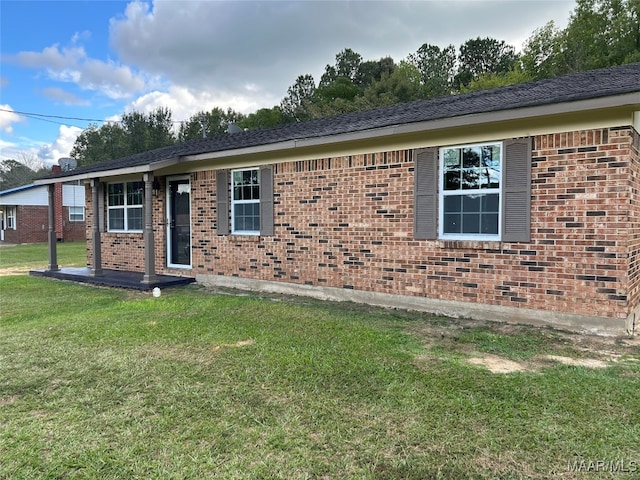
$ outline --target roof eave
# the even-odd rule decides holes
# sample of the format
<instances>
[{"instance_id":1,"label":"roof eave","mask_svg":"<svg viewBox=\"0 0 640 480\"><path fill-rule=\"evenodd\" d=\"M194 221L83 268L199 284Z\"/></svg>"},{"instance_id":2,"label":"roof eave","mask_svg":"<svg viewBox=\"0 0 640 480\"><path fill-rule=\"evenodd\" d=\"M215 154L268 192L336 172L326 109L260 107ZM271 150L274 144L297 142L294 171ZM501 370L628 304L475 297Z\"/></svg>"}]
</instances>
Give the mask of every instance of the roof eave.
<instances>
[{"instance_id":1,"label":"roof eave","mask_svg":"<svg viewBox=\"0 0 640 480\"><path fill-rule=\"evenodd\" d=\"M625 94L539 105L476 113L403 124L399 124L340 134L296 139L247 147L180 156L135 166L102 170L36 180L35 185L45 185L54 183L138 174L169 168L181 163L187 163L272 152L283 151L366 140L374 138L446 129L548 116L590 111L610 108L629 107L633 109L640 109L640 91Z\"/></svg>"},{"instance_id":2,"label":"roof eave","mask_svg":"<svg viewBox=\"0 0 640 480\"><path fill-rule=\"evenodd\" d=\"M194 155L187 155L181 158L185 162L193 162L284 150L342 143L365 140L373 138L438 130L501 122L546 116L567 114L607 108L614 108L626 106L640 108L640 91L621 95L527 107L464 115L404 124L399 124L377 128L328 136L305 138L276 143L244 148L205 153Z\"/></svg>"},{"instance_id":3,"label":"roof eave","mask_svg":"<svg viewBox=\"0 0 640 480\"><path fill-rule=\"evenodd\" d=\"M128 175L132 175L150 172L175 165L181 161L180 157L172 157L172 158L136 166L126 167L108 170L103 170L92 172L81 173L76 175L70 175L59 177L53 177L36 180L34 183L38 185L44 185L62 182L66 182L88 180L95 178L108 177L114 177Z\"/></svg>"}]
</instances>

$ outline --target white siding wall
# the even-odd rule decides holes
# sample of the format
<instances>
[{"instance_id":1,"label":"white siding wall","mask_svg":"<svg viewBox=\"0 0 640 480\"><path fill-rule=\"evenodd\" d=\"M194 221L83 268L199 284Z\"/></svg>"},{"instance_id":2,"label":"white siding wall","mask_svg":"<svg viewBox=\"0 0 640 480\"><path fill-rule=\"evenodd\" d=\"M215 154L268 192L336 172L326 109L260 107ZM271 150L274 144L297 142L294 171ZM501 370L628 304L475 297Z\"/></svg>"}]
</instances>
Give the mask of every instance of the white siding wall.
<instances>
[{"instance_id":1,"label":"white siding wall","mask_svg":"<svg viewBox=\"0 0 640 480\"><path fill-rule=\"evenodd\" d=\"M47 186L40 186L5 195L0 198L0 205L17 205L40 206L44 206L48 205L48 197Z\"/></svg>"}]
</instances>

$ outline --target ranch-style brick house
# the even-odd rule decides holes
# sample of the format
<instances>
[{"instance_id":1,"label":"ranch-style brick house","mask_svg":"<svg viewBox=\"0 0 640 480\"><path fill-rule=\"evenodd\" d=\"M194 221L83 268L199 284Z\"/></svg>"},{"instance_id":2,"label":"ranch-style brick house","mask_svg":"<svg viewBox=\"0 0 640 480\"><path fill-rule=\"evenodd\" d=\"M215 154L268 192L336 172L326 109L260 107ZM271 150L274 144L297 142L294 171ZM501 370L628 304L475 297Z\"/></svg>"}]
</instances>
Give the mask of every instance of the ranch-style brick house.
<instances>
[{"instance_id":1,"label":"ranch-style brick house","mask_svg":"<svg viewBox=\"0 0 640 480\"><path fill-rule=\"evenodd\" d=\"M84 275L97 278L115 271L139 272L142 284L152 286L160 276L172 275L219 286L293 293L471 317L568 326L592 332L631 334L638 332L640 290L640 63L493 89L415 102L260 130L224 134L88 166L38 181L50 185L61 179L86 181L88 265ZM54 248L50 249L49 275L59 272Z\"/></svg>"},{"instance_id":2,"label":"ranch-style brick house","mask_svg":"<svg viewBox=\"0 0 640 480\"><path fill-rule=\"evenodd\" d=\"M0 192L0 241L12 244L48 242L48 194L46 185L29 184L5 190ZM55 225L54 231L57 241L83 241L86 237L85 212L85 193L84 185L67 184L57 183L54 188L56 200Z\"/></svg>"}]
</instances>

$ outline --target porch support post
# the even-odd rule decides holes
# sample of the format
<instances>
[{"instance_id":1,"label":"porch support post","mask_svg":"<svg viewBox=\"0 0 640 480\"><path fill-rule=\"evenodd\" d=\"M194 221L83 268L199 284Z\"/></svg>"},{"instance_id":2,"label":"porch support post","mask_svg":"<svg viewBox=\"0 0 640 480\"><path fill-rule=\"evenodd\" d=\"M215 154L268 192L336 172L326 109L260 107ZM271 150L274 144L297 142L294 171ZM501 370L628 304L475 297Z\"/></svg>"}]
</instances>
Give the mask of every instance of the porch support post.
<instances>
[{"instance_id":1,"label":"porch support post","mask_svg":"<svg viewBox=\"0 0 640 480\"><path fill-rule=\"evenodd\" d=\"M144 173L144 206L143 210L144 218L144 229L143 234L144 238L145 260L145 272L143 278L142 283L151 283L156 280L155 263L155 244L153 226L153 188L154 176L153 172Z\"/></svg>"},{"instance_id":2,"label":"porch support post","mask_svg":"<svg viewBox=\"0 0 640 480\"><path fill-rule=\"evenodd\" d=\"M59 267L57 263L57 237L55 227L55 184L49 184L48 187L48 257L49 261L47 271L59 271Z\"/></svg>"},{"instance_id":3,"label":"porch support post","mask_svg":"<svg viewBox=\"0 0 640 480\"><path fill-rule=\"evenodd\" d=\"M93 212L92 235L93 264L90 270L91 276L101 276L103 273L101 262L101 241L100 208L100 197L102 193L102 185L99 178L95 178L91 180L92 194L92 208Z\"/></svg>"}]
</instances>

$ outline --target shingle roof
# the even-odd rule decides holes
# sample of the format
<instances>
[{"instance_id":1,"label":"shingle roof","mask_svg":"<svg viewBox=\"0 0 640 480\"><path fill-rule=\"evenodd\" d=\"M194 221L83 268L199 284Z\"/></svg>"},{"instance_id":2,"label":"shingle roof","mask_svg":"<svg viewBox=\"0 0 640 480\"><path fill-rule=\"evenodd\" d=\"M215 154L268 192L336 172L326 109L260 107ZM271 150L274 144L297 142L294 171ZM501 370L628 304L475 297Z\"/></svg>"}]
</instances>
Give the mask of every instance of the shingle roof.
<instances>
[{"instance_id":1,"label":"shingle roof","mask_svg":"<svg viewBox=\"0 0 640 480\"><path fill-rule=\"evenodd\" d=\"M57 175L57 177L91 173L145 165L177 157L266 145L293 140L327 137L334 135L359 132L379 128L485 113L605 97L640 92L640 63L625 65L492 89L396 105L258 130L219 135L211 138L194 140L80 168Z\"/></svg>"}]
</instances>

